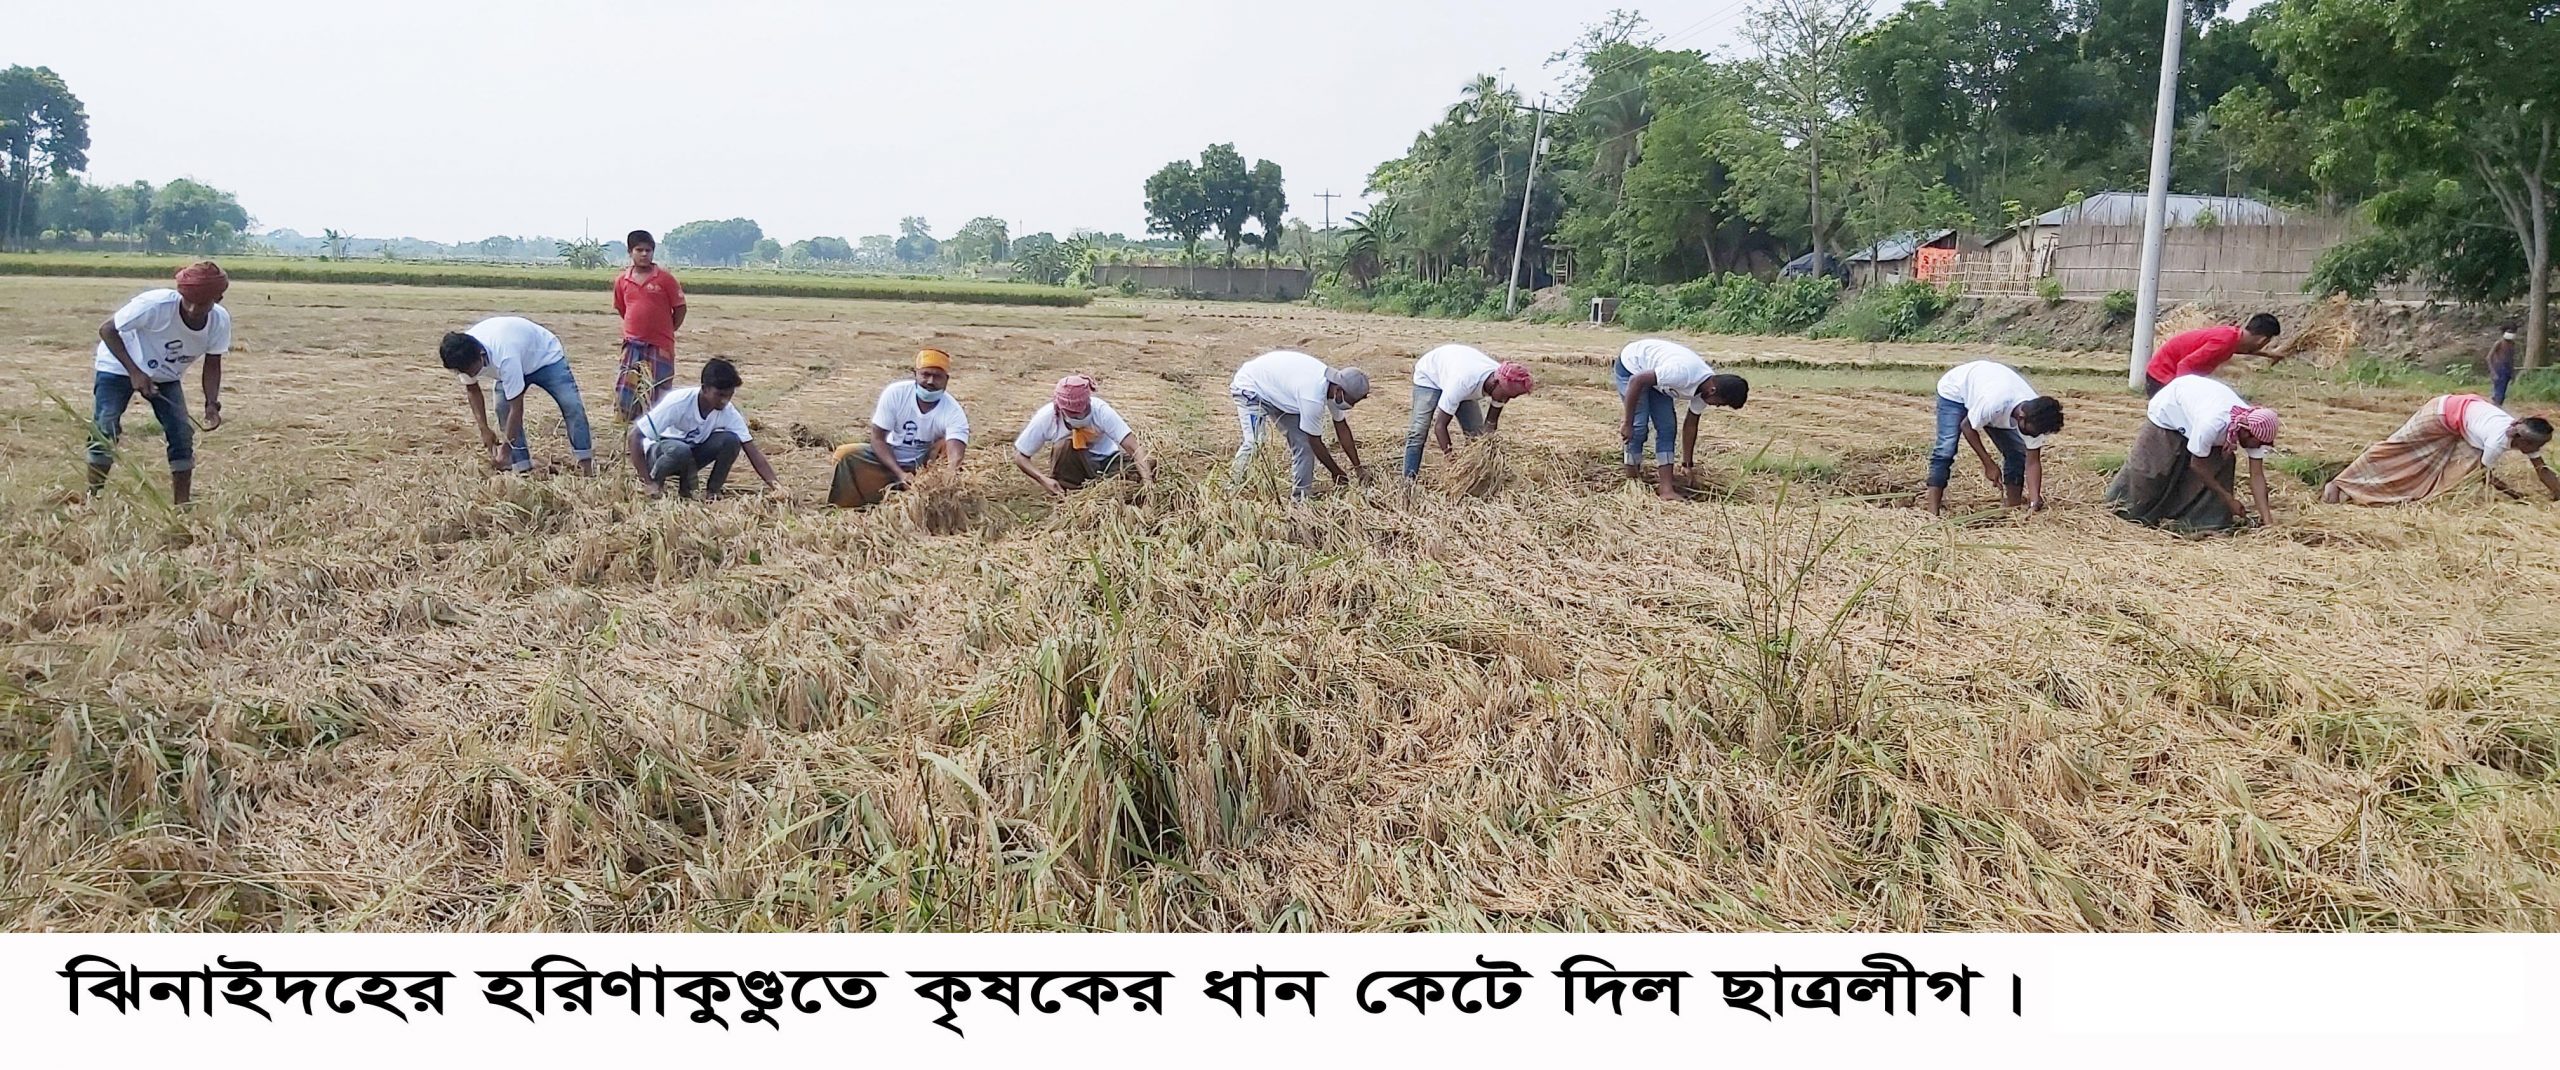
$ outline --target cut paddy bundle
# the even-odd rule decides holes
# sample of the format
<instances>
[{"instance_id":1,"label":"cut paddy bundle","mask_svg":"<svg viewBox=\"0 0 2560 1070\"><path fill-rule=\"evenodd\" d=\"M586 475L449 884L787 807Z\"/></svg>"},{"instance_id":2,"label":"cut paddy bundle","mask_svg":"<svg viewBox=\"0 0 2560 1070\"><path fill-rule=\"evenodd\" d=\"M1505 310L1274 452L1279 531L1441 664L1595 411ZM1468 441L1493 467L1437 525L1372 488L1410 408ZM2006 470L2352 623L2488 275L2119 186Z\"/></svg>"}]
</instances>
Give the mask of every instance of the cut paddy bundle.
<instances>
[{"instance_id":1,"label":"cut paddy bundle","mask_svg":"<svg viewBox=\"0 0 2560 1070\"><path fill-rule=\"evenodd\" d=\"M2289 357L2305 359L2315 366L2326 369L2340 367L2360 340L2360 332L2343 295L2309 307L2300 326L2289 331L2281 349Z\"/></svg>"},{"instance_id":2,"label":"cut paddy bundle","mask_svg":"<svg viewBox=\"0 0 2560 1070\"><path fill-rule=\"evenodd\" d=\"M945 535L962 533L974 527L985 513L986 494L969 476L946 463L929 467L908 481L907 489L897 495L896 510L903 519L930 534Z\"/></svg>"},{"instance_id":3,"label":"cut paddy bundle","mask_svg":"<svg viewBox=\"0 0 2560 1070\"><path fill-rule=\"evenodd\" d=\"M1456 495L1479 498L1493 497L1515 482L1514 464L1500 433L1478 436L1457 449L1446 465L1434 470L1433 481L1438 488Z\"/></svg>"}]
</instances>

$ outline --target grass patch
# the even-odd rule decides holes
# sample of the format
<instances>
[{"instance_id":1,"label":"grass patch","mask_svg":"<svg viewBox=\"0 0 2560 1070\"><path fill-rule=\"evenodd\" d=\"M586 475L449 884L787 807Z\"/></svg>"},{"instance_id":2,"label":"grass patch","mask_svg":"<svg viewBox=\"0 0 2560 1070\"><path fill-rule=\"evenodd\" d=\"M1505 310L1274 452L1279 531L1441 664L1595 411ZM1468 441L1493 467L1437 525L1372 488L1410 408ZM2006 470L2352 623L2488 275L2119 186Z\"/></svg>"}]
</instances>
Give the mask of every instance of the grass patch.
<instances>
[{"instance_id":1,"label":"grass patch","mask_svg":"<svg viewBox=\"0 0 2560 1070\"><path fill-rule=\"evenodd\" d=\"M2102 475L2112 476L2122 469L2127 460L2127 455L2120 453L2109 453L2081 457L2079 462L2084 468Z\"/></svg>"},{"instance_id":2,"label":"grass patch","mask_svg":"<svg viewBox=\"0 0 2560 1070\"><path fill-rule=\"evenodd\" d=\"M1819 455L1791 454L1780 456L1764 450L1744 460L1740 466L1744 472L1773 474L1792 479L1829 478L1838 472L1839 464L1836 459Z\"/></svg>"},{"instance_id":3,"label":"grass patch","mask_svg":"<svg viewBox=\"0 0 2560 1070\"><path fill-rule=\"evenodd\" d=\"M2298 479L2306 485L2317 488L2325 485L2347 466L2349 462L2297 455L2285 455L2273 459L2272 466Z\"/></svg>"},{"instance_id":4,"label":"grass patch","mask_svg":"<svg viewBox=\"0 0 2560 1070\"><path fill-rule=\"evenodd\" d=\"M687 292L694 294L893 300L977 304L1076 307L1090 303L1085 291L1035 285L903 276L847 276L687 267L682 275ZM585 291L609 289L616 269L588 271L562 267L368 260L360 261L245 257L225 257L220 262L236 281L295 282ZM0 255L0 275L165 279L194 258L110 254L38 253Z\"/></svg>"}]
</instances>

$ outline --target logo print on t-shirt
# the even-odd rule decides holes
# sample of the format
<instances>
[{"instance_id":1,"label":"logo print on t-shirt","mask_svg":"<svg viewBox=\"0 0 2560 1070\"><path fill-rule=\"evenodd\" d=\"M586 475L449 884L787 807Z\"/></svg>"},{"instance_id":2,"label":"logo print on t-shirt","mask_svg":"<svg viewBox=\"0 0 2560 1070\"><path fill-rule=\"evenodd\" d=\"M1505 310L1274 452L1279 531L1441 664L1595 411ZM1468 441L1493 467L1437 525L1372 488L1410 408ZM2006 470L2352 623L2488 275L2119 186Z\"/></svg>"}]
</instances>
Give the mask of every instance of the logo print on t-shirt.
<instances>
[{"instance_id":1,"label":"logo print on t-shirt","mask_svg":"<svg viewBox=\"0 0 2560 1070\"><path fill-rule=\"evenodd\" d=\"M907 420L902 425L902 433L905 444L912 445L919 443L921 439L919 423L914 420Z\"/></svg>"}]
</instances>

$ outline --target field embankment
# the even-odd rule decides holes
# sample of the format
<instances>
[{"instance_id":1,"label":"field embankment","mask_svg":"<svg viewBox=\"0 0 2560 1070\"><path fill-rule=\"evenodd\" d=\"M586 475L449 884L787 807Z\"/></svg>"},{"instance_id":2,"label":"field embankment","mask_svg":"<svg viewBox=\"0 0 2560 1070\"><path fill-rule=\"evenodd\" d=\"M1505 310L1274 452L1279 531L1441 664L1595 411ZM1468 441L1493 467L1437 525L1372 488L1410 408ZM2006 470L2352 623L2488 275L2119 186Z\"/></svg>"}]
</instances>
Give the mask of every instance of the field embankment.
<instances>
[{"instance_id":1,"label":"field embankment","mask_svg":"<svg viewBox=\"0 0 2560 1070\"><path fill-rule=\"evenodd\" d=\"M1088 304L1092 298L1085 291L1035 285L922 277L826 275L702 268L678 268L688 294L920 301L949 303L1073 307ZM584 270L551 266L492 264L458 264L412 261L293 259L252 257L218 258L235 281L383 284L509 289L609 291L614 269ZM164 279L184 264L201 258L69 253L0 254L0 275Z\"/></svg>"}]
</instances>

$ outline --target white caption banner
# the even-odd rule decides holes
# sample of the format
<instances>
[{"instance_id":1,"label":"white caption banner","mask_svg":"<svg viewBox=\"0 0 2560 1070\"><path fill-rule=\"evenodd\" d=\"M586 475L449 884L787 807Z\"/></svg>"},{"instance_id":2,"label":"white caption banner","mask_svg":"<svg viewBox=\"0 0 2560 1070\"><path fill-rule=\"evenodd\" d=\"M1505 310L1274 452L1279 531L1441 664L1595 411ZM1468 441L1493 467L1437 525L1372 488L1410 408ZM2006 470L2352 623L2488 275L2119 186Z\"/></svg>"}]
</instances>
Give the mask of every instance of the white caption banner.
<instances>
[{"instance_id":1,"label":"white caption banner","mask_svg":"<svg viewBox=\"0 0 2560 1070\"><path fill-rule=\"evenodd\" d=\"M2403 1065L2516 1053L2540 1065L2559 1038L2545 963L2559 938L2541 936L1485 935L351 935L35 935L0 938L0 1020L16 1065L182 1062L191 1067L538 1065L586 1066L599 1057L727 1065L729 1060L923 1058L956 1065L1126 1066L1154 1061L1297 1067L1582 1064L1594 1057L1817 1066L1864 1058L1899 1066L1980 1066L2064 1060L2075 1066L2229 1065ZM1223 988L1242 1009L1212 995L1210 974L1267 973ZM1313 1012L1288 984L1314 972Z\"/></svg>"}]
</instances>

